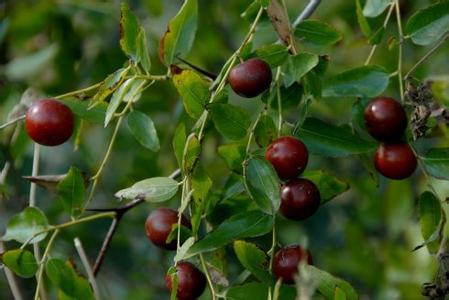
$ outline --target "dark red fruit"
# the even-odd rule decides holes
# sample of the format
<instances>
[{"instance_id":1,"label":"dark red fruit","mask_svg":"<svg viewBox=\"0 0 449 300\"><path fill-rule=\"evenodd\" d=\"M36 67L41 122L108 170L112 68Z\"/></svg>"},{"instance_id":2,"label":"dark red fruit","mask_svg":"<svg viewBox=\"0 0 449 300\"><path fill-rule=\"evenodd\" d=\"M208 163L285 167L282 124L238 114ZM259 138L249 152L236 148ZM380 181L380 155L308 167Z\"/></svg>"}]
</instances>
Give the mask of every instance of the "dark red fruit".
<instances>
[{"instance_id":1,"label":"dark red fruit","mask_svg":"<svg viewBox=\"0 0 449 300\"><path fill-rule=\"evenodd\" d=\"M231 87L236 93L243 97L250 98L257 96L269 88L272 80L272 74L270 66L264 61L258 58L252 58L232 68L230 72L228 80Z\"/></svg>"},{"instance_id":2,"label":"dark red fruit","mask_svg":"<svg viewBox=\"0 0 449 300\"><path fill-rule=\"evenodd\" d=\"M306 167L308 162L308 151L305 145L299 140L293 137L285 136L275 140L268 146L264 157L272 164L280 178L284 180L295 178L300 174L301 174Z\"/></svg>"},{"instance_id":3,"label":"dark red fruit","mask_svg":"<svg viewBox=\"0 0 449 300\"><path fill-rule=\"evenodd\" d=\"M294 283L294 278L298 271L299 263L301 262L309 264L313 264L311 253L298 245L293 245L280 249L275 255L273 261L273 272L277 280L281 277L283 282L289 284Z\"/></svg>"},{"instance_id":4,"label":"dark red fruit","mask_svg":"<svg viewBox=\"0 0 449 300\"><path fill-rule=\"evenodd\" d=\"M203 273L199 270L192 264L188 262L182 261L177 263L176 267L177 271L178 284L177 289L177 299L182 300L193 300L198 298L204 291L206 284L206 279ZM172 280L171 276L167 275L166 278L166 284L169 290L172 291Z\"/></svg>"},{"instance_id":5,"label":"dark red fruit","mask_svg":"<svg viewBox=\"0 0 449 300\"><path fill-rule=\"evenodd\" d=\"M391 179L403 179L407 178L411 176L415 170L417 166L417 160L415 155L413 151L409 145L405 143L397 143L393 144L381 144L377 150L374 157L374 163L377 170L383 175Z\"/></svg>"},{"instance_id":6,"label":"dark red fruit","mask_svg":"<svg viewBox=\"0 0 449 300\"><path fill-rule=\"evenodd\" d=\"M175 250L177 246L177 239L175 238L167 244L167 239L169 235L172 230L173 225L177 224L178 220L178 212L172 209L168 208L158 208L149 215L145 223L145 228L146 234L150 241L157 246L169 250ZM182 215L181 224L191 229L191 223Z\"/></svg>"},{"instance_id":7,"label":"dark red fruit","mask_svg":"<svg viewBox=\"0 0 449 300\"><path fill-rule=\"evenodd\" d=\"M280 212L287 218L293 220L303 220L314 214L318 209L320 205L320 192L314 183L306 179L294 179L283 185L281 189L281 201Z\"/></svg>"},{"instance_id":8,"label":"dark red fruit","mask_svg":"<svg viewBox=\"0 0 449 300\"><path fill-rule=\"evenodd\" d=\"M382 141L396 141L400 139L406 129L407 123L407 117L404 109L399 102L391 98L383 97L379 97L370 102L365 109L364 114L365 123L368 131L375 139Z\"/></svg>"},{"instance_id":9,"label":"dark red fruit","mask_svg":"<svg viewBox=\"0 0 449 300\"><path fill-rule=\"evenodd\" d=\"M26 130L30 138L38 144L49 146L54 146L62 144L70 138L73 132L74 124L74 117L71 109L64 104L52 99L45 99L37 101L31 105L26 114L25 123Z\"/></svg>"}]
</instances>

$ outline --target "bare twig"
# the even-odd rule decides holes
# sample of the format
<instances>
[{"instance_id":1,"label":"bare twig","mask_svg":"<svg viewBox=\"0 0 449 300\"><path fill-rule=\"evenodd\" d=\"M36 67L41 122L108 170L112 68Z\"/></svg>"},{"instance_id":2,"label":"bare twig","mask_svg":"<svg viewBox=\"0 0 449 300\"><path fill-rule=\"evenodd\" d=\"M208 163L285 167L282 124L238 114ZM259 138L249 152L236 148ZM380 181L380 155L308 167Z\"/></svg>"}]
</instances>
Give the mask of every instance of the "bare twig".
<instances>
[{"instance_id":1,"label":"bare twig","mask_svg":"<svg viewBox=\"0 0 449 300\"><path fill-rule=\"evenodd\" d=\"M291 27L295 28L303 21L311 16L318 7L321 2L321 0L310 0L306 7L305 8L302 12L296 19L293 23Z\"/></svg>"},{"instance_id":2,"label":"bare twig","mask_svg":"<svg viewBox=\"0 0 449 300\"><path fill-rule=\"evenodd\" d=\"M22 115L20 116L15 118L1 125L0 126L0 130L5 128L16 123L21 120L25 119L26 115Z\"/></svg>"},{"instance_id":3,"label":"bare twig","mask_svg":"<svg viewBox=\"0 0 449 300\"><path fill-rule=\"evenodd\" d=\"M77 251L80 257L82 263L86 271L88 278L89 281L92 287L95 297L95 299L100 300L100 294L99 292L97 283L90 264L89 262L86 254L79 238L78 237L74 239L74 244Z\"/></svg>"},{"instance_id":4,"label":"bare twig","mask_svg":"<svg viewBox=\"0 0 449 300\"><path fill-rule=\"evenodd\" d=\"M119 224L122 218L126 212L139 205L146 201L142 198L137 198L132 201L120 207L116 208L97 208L87 209L88 211L105 212L115 212L116 214L112 221L108 231L101 247L93 268L93 273L96 277L100 269L103 261L112 239L115 234ZM173 172L173 173L169 175L169 178L175 179L180 176L181 172L179 168Z\"/></svg>"}]
</instances>

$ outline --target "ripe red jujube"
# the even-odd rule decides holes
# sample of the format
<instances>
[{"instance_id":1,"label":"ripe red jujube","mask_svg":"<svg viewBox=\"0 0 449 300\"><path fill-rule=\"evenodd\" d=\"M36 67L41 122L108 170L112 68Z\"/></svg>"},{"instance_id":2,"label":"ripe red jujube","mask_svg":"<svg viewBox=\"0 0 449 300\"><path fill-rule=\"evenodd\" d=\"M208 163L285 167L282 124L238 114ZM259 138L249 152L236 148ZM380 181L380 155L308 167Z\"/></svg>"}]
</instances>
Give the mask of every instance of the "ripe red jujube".
<instances>
[{"instance_id":1,"label":"ripe red jujube","mask_svg":"<svg viewBox=\"0 0 449 300\"><path fill-rule=\"evenodd\" d=\"M403 179L407 178L411 176L415 170L417 166L417 160L415 155L413 151L409 145L405 143L396 143L392 144L381 144L377 150L374 157L374 163L377 170L383 175L391 179Z\"/></svg>"},{"instance_id":2,"label":"ripe red jujube","mask_svg":"<svg viewBox=\"0 0 449 300\"><path fill-rule=\"evenodd\" d=\"M275 140L268 146L264 157L272 164L279 177L284 180L295 178L303 172L307 165L308 161L308 151L305 145L299 140L290 136L284 136Z\"/></svg>"},{"instance_id":3,"label":"ripe red jujube","mask_svg":"<svg viewBox=\"0 0 449 300\"><path fill-rule=\"evenodd\" d=\"M169 250L175 250L177 246L177 239L175 238L168 243L167 244L167 239L169 235L172 230L173 225L177 224L178 220L178 212L172 209L168 208L158 208L149 215L145 223L145 228L146 234L150 241L157 246ZM181 219L181 224L186 227L191 228L190 220L189 222L183 215Z\"/></svg>"},{"instance_id":4,"label":"ripe red jujube","mask_svg":"<svg viewBox=\"0 0 449 300\"><path fill-rule=\"evenodd\" d=\"M364 116L366 127L371 136L381 141L398 141L403 134L407 126L407 119L405 111L401 104L392 98L384 97L378 97L369 103L365 109Z\"/></svg>"},{"instance_id":5,"label":"ripe red jujube","mask_svg":"<svg viewBox=\"0 0 449 300\"><path fill-rule=\"evenodd\" d=\"M272 79L272 74L270 66L263 60L258 58L252 58L232 68L229 75L228 81L231 87L235 92L241 96L248 98L256 97L270 87Z\"/></svg>"},{"instance_id":6,"label":"ripe red jujube","mask_svg":"<svg viewBox=\"0 0 449 300\"><path fill-rule=\"evenodd\" d=\"M39 144L49 146L54 146L62 144L70 138L73 132L74 126L74 117L70 108L64 104L53 99L45 99L34 102L26 113L25 126L27 133L32 140Z\"/></svg>"},{"instance_id":7,"label":"ripe red jujube","mask_svg":"<svg viewBox=\"0 0 449 300\"><path fill-rule=\"evenodd\" d=\"M300 262L309 264L313 264L312 257L310 252L298 245L292 245L280 249L276 253L273 260L273 272L277 280L281 277L283 282L289 284L294 283L294 278L298 271L298 267Z\"/></svg>"},{"instance_id":8,"label":"ripe red jujube","mask_svg":"<svg viewBox=\"0 0 449 300\"><path fill-rule=\"evenodd\" d=\"M177 289L177 299L182 300L193 300L198 298L204 291L206 284L206 279L203 273L199 270L192 264L186 261L182 261L177 263L176 267L177 273L178 282ZM172 277L168 275L166 277L166 284L169 290L172 291Z\"/></svg>"},{"instance_id":9,"label":"ripe red jujube","mask_svg":"<svg viewBox=\"0 0 449 300\"><path fill-rule=\"evenodd\" d=\"M280 210L283 216L292 220L303 220L314 214L318 209L320 205L320 193L317 187L312 181L305 179L294 179L283 185L281 189L281 203Z\"/></svg>"}]
</instances>

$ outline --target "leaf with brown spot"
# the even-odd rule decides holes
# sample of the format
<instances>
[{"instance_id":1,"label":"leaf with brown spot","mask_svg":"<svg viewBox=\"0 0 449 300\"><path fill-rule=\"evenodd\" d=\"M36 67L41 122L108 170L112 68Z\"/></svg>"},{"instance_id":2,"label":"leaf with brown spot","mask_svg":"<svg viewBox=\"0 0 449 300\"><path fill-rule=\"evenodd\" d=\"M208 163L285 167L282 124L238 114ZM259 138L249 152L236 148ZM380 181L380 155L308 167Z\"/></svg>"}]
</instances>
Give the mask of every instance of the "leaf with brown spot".
<instances>
[{"instance_id":1,"label":"leaf with brown spot","mask_svg":"<svg viewBox=\"0 0 449 300\"><path fill-rule=\"evenodd\" d=\"M287 45L290 45L293 40L292 37L292 32L289 19L284 8L281 3L277 0L271 0L269 6L268 4L267 12L271 22L280 39Z\"/></svg>"}]
</instances>

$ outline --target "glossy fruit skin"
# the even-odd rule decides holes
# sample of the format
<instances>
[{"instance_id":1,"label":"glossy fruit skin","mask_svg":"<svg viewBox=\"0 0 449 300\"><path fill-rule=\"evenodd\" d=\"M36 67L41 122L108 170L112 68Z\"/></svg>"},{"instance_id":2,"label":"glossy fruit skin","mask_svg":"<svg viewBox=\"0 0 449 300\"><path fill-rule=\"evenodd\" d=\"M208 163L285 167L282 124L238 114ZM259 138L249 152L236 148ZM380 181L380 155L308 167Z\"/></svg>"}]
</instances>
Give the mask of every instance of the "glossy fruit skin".
<instances>
[{"instance_id":1,"label":"glossy fruit skin","mask_svg":"<svg viewBox=\"0 0 449 300\"><path fill-rule=\"evenodd\" d=\"M290 136L284 136L273 141L267 148L265 154L265 158L272 164L278 175L283 180L291 179L295 178L303 172L307 165L308 161L308 151L305 145L299 140Z\"/></svg>"},{"instance_id":2,"label":"glossy fruit skin","mask_svg":"<svg viewBox=\"0 0 449 300\"><path fill-rule=\"evenodd\" d=\"M402 136L407 126L407 120L406 113L401 104L392 98L384 97L378 97L369 103L365 109L364 114L365 123L368 131L375 139L386 142L391 141L398 141Z\"/></svg>"},{"instance_id":3,"label":"glossy fruit skin","mask_svg":"<svg viewBox=\"0 0 449 300\"><path fill-rule=\"evenodd\" d=\"M28 136L34 141L39 144L47 146L54 146L62 144L70 138L73 132L74 126L74 117L70 108L64 104L53 99L43 99L33 103L26 113L25 126Z\"/></svg>"},{"instance_id":4,"label":"glossy fruit skin","mask_svg":"<svg viewBox=\"0 0 449 300\"><path fill-rule=\"evenodd\" d=\"M169 250L175 250L177 246L177 240L175 237L169 244L166 241L172 229L172 226L178 222L178 211L168 208L158 208L151 213L146 220L145 224L145 228L146 234L149 240L155 245L161 248ZM190 220L189 222L183 215L181 219L181 224L189 228L191 228Z\"/></svg>"},{"instance_id":5,"label":"glossy fruit skin","mask_svg":"<svg viewBox=\"0 0 449 300\"><path fill-rule=\"evenodd\" d=\"M229 75L228 81L232 89L239 95L243 97L250 98L255 97L259 95L270 87L272 79L272 74L270 66L263 60L256 58L252 58L232 68Z\"/></svg>"},{"instance_id":6,"label":"glossy fruit skin","mask_svg":"<svg viewBox=\"0 0 449 300\"><path fill-rule=\"evenodd\" d=\"M182 261L177 263L176 267L177 271L178 282L177 291L177 299L182 300L192 300L196 299L201 296L205 289L206 283L206 279L203 273L199 270L192 264L188 262ZM167 287L171 292L172 286L172 277L167 275L165 279Z\"/></svg>"},{"instance_id":7,"label":"glossy fruit skin","mask_svg":"<svg viewBox=\"0 0 449 300\"><path fill-rule=\"evenodd\" d=\"M277 279L282 278L283 283L291 284L294 283L294 278L298 271L298 266L301 261L310 265L313 264L312 257L310 252L298 245L292 245L280 249L276 253L273 260L273 272L276 278Z\"/></svg>"},{"instance_id":8,"label":"glossy fruit skin","mask_svg":"<svg viewBox=\"0 0 449 300\"><path fill-rule=\"evenodd\" d=\"M415 155L413 151L409 145L405 143L395 143L391 144L381 144L378 148L375 154L374 158L374 162L375 166L379 173L390 179L404 179L410 177L414 172L417 166L417 160Z\"/></svg>"},{"instance_id":9,"label":"glossy fruit skin","mask_svg":"<svg viewBox=\"0 0 449 300\"><path fill-rule=\"evenodd\" d=\"M316 185L312 181L305 179L294 179L283 185L281 189L281 203L280 210L283 216L292 220L303 220L313 215L318 209L320 205L320 193Z\"/></svg>"}]
</instances>

